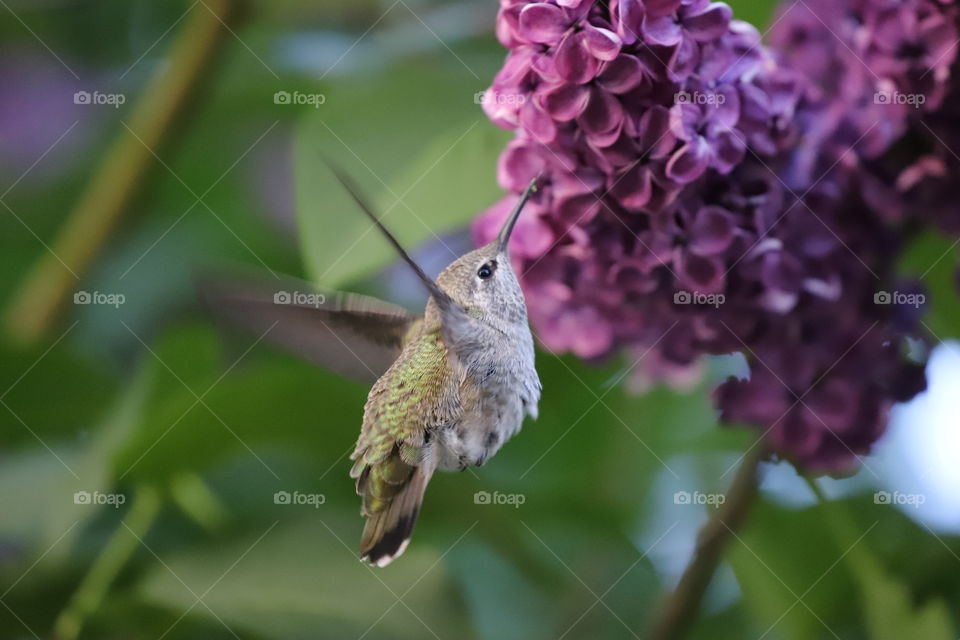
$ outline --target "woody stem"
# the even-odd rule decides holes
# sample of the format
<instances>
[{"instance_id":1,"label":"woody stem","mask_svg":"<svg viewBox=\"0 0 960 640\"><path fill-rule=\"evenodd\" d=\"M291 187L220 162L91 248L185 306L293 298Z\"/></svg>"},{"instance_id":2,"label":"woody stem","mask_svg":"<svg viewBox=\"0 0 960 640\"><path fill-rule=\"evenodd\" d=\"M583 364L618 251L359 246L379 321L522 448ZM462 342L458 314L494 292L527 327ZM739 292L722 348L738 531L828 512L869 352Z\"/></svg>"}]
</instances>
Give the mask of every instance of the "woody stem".
<instances>
[{"instance_id":1,"label":"woody stem","mask_svg":"<svg viewBox=\"0 0 960 640\"><path fill-rule=\"evenodd\" d=\"M758 464L765 458L766 452L762 446L755 446L745 456L722 505L716 510L698 534L694 553L674 591L667 597L654 622L647 640L678 640L684 637L693 625L705 592L712 579L730 540L735 537L735 533L743 524L757 495Z\"/></svg>"},{"instance_id":2,"label":"woody stem","mask_svg":"<svg viewBox=\"0 0 960 640\"><path fill-rule=\"evenodd\" d=\"M216 52L227 30L224 26L237 12L238 0L208 0L194 7L189 18L179 32L169 54L168 63L160 66L134 106L116 139L94 173L47 250L26 274L4 311L2 322L9 336L22 345L34 344L48 333L79 280L97 258L124 215L130 213L131 205L150 175L159 165L154 155L190 105L194 104L203 85L200 80L214 61Z\"/></svg>"}]
</instances>

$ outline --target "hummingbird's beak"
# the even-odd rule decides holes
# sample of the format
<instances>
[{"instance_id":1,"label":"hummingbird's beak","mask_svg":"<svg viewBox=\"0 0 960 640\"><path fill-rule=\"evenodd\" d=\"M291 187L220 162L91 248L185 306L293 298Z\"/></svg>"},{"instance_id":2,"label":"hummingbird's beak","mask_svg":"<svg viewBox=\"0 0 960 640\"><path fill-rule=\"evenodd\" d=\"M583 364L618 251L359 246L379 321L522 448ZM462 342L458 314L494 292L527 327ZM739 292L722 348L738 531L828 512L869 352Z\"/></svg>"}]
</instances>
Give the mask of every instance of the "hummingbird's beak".
<instances>
[{"instance_id":1,"label":"hummingbird's beak","mask_svg":"<svg viewBox=\"0 0 960 640\"><path fill-rule=\"evenodd\" d=\"M530 183L520 198L515 207L505 222L497 237L498 249L500 253L506 253L510 237L517 220L526 203L535 191L537 191L539 176L536 176Z\"/></svg>"}]
</instances>

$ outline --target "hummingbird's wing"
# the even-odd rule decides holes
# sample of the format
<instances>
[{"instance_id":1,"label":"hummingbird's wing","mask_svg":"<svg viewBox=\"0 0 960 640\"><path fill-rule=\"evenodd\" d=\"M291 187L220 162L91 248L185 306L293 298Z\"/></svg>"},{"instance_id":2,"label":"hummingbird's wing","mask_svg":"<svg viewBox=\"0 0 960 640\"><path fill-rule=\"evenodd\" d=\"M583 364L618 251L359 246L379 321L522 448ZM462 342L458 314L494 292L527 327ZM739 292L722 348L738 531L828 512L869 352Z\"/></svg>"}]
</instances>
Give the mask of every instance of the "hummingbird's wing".
<instances>
[{"instance_id":1,"label":"hummingbird's wing","mask_svg":"<svg viewBox=\"0 0 960 640\"><path fill-rule=\"evenodd\" d=\"M445 317L444 324L456 322L456 327L463 327L469 325L469 320L466 309L454 299L422 270L420 266L412 259L396 238L386 227L349 176L334 165L328 162L330 167L334 174L354 200L357 205L379 230L397 252L401 259L408 264L414 273L421 281Z\"/></svg>"},{"instance_id":2,"label":"hummingbird's wing","mask_svg":"<svg viewBox=\"0 0 960 640\"><path fill-rule=\"evenodd\" d=\"M407 335L419 318L401 307L367 296L349 293L323 291L307 283L290 278L278 280L235 274L209 275L199 278L198 287L207 304L218 314L302 358L340 375L369 384L378 379L400 355Z\"/></svg>"}]
</instances>

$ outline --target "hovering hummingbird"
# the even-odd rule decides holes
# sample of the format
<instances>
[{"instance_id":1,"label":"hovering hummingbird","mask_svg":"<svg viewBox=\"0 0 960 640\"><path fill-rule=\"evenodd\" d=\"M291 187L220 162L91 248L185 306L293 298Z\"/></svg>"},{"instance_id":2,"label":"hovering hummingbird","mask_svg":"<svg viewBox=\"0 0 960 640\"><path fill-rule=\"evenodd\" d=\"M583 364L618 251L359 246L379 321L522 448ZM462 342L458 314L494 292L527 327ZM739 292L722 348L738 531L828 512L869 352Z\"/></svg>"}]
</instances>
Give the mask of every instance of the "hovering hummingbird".
<instances>
[{"instance_id":1,"label":"hovering hummingbird","mask_svg":"<svg viewBox=\"0 0 960 640\"><path fill-rule=\"evenodd\" d=\"M426 287L430 295L423 316L417 316L396 305L358 294L333 293L293 300L290 293L223 280L203 285L208 300L238 323L336 373L364 381L375 381L366 401L360 436L351 457L354 462L350 475L355 479L365 524L360 543L361 559L381 568L403 553L409 542L427 486L435 470L453 471L484 463L520 428L526 415L537 418L541 386L534 364L534 348L523 294L507 253L510 235L526 202L536 190L537 180L531 182L494 241L456 259L433 282L390 233L348 177L333 167L336 177Z\"/></svg>"}]
</instances>

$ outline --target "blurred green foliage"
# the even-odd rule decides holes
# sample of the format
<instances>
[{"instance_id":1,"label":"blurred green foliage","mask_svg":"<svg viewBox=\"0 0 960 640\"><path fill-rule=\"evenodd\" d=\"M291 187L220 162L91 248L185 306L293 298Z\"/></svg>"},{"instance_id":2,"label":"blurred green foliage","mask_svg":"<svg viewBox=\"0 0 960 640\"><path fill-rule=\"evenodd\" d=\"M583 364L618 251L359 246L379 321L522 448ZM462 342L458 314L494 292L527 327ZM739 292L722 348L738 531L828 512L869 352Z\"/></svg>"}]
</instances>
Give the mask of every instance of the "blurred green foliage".
<instances>
[{"instance_id":1,"label":"blurred green foliage","mask_svg":"<svg viewBox=\"0 0 960 640\"><path fill-rule=\"evenodd\" d=\"M4 346L0 355L0 638L50 637L53 623L122 525L138 487L159 490L164 505L133 553L87 620L81 638L479 638L639 638L675 577L657 558L683 563L706 509L672 504L673 488L722 492L731 477L723 473L752 442L752 433L717 429L705 386L686 395L660 389L639 396L608 384L632 361L590 365L540 352L539 367L544 386L541 415L483 468L434 479L410 551L387 570L374 571L359 564L354 549L362 525L346 459L358 432L366 390L256 343L256 337L226 338L194 304L190 275L205 264L233 261L316 279L329 287L362 288L392 258L343 194L330 180L322 158L332 158L358 177L406 244L416 246L464 226L477 211L498 199L494 162L508 135L488 123L474 97L494 75L504 54L492 36L492 3L311 3L254 1L192 109L160 153L164 163L126 215L124 226L77 289L125 294L120 308L70 305L57 334L33 350ZM892 509L875 506L868 491L825 508L794 508L764 497L727 556L735 581L718 580L692 638L950 638L960 590L959 540L933 534ZM11 3L0 17L3 41L43 66L37 81L59 87L65 106L78 86L116 88L133 97L162 62L170 28L190 5L173 1ZM48 241L126 113L125 108L78 115L82 136L66 157L53 153L2 198L22 219L0 212L0 292L6 297L43 248L35 236ZM324 94L320 108L273 104L280 90ZM956 335L955 306L936 310L929 321L942 337ZM323 494L320 506L275 504L278 491ZM75 492L123 494L123 506L77 504ZM478 491L523 495L522 506L476 504ZM772 5L739 1L738 15L764 25ZM75 82L29 30L78 71ZM305 51L325 52L333 68L312 67ZM24 168L3 167L3 185L13 185ZM924 255L948 246L934 237ZM485 16L474 24L456 23L467 16Z\"/></svg>"}]
</instances>

